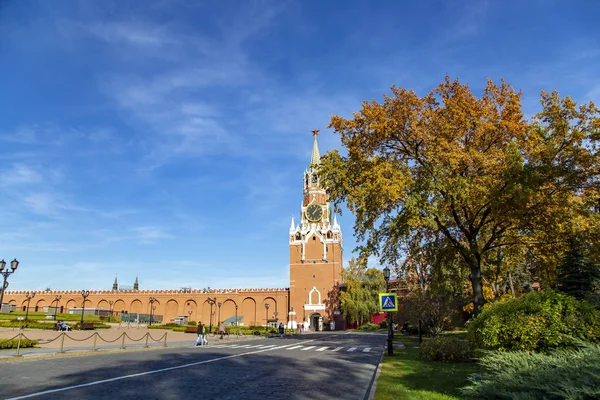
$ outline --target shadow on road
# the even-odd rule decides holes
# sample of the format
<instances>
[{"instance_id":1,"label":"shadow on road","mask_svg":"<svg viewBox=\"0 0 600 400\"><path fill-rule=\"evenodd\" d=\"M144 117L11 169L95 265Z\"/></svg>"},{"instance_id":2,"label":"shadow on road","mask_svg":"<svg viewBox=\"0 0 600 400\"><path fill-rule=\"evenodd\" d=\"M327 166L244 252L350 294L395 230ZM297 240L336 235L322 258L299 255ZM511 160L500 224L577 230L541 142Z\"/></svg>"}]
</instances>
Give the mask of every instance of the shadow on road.
<instances>
[{"instance_id":1,"label":"shadow on road","mask_svg":"<svg viewBox=\"0 0 600 400\"><path fill-rule=\"evenodd\" d=\"M11 366L17 369L31 367L27 381L2 379L3 395L12 397L26 394L114 379L106 382L49 394L35 398L88 399L120 398L167 399L200 398L205 399L249 399L260 398L323 399L327 398L354 399L363 399L377 362L374 357L357 353L338 353L319 357L315 352L304 352L296 358L282 349L221 359L229 356L216 350L191 348L167 354L163 351L133 355L127 359L115 359L106 355L74 358L66 362L77 363L77 372L62 372L56 366L56 360L48 359L25 362ZM48 371L55 368L51 376L35 378L31 373L39 369ZM141 375L119 379L121 377L135 374ZM148 371L164 370L155 374ZM71 365L62 369L72 369ZM16 371L11 371L12 377Z\"/></svg>"}]
</instances>

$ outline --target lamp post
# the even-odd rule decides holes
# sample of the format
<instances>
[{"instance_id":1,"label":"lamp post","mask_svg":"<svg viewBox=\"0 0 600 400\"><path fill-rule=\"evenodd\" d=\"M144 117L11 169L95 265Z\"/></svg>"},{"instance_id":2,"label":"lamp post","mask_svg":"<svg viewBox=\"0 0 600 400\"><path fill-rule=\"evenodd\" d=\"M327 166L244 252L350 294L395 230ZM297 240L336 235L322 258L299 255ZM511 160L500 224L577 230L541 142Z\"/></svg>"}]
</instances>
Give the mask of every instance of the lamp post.
<instances>
[{"instance_id":1,"label":"lamp post","mask_svg":"<svg viewBox=\"0 0 600 400\"><path fill-rule=\"evenodd\" d=\"M210 309L209 326L209 333L212 333L212 318L213 314L212 310L213 306L216 302L216 297L214 298L208 298L207 301L210 305Z\"/></svg>"},{"instance_id":2,"label":"lamp post","mask_svg":"<svg viewBox=\"0 0 600 400\"><path fill-rule=\"evenodd\" d=\"M270 306L271 305L267 303L265 304L266 314L266 321L265 330L268 330L268 311Z\"/></svg>"},{"instance_id":3,"label":"lamp post","mask_svg":"<svg viewBox=\"0 0 600 400\"><path fill-rule=\"evenodd\" d=\"M237 315L238 310L238 306L236 304L235 307L235 313L236 329L238 326L238 319L237 317L238 313Z\"/></svg>"},{"instance_id":4,"label":"lamp post","mask_svg":"<svg viewBox=\"0 0 600 400\"><path fill-rule=\"evenodd\" d=\"M61 298L61 295L56 295L53 302L56 301L56 302L54 317L55 322L57 319L57 313L58 303Z\"/></svg>"},{"instance_id":5,"label":"lamp post","mask_svg":"<svg viewBox=\"0 0 600 400\"><path fill-rule=\"evenodd\" d=\"M151 326L153 321L153 315L154 305L153 305L156 300L156 298L151 297L149 298L150 306L150 317L149 326Z\"/></svg>"},{"instance_id":6,"label":"lamp post","mask_svg":"<svg viewBox=\"0 0 600 400\"><path fill-rule=\"evenodd\" d=\"M5 289L9 286L8 285L7 278L13 273L15 272L19 264L19 263L15 258L12 262L11 260L10 270L7 269L5 270L6 263L3 258L0 262L0 273L2 274L3 278L3 284L1 289L0 300L0 312L2 306L4 294Z\"/></svg>"},{"instance_id":7,"label":"lamp post","mask_svg":"<svg viewBox=\"0 0 600 400\"><path fill-rule=\"evenodd\" d=\"M388 355L393 355L393 343L392 345L393 336L391 312L388 311L387 314L388 336L387 341ZM388 292L389 288L390 271L389 267L386 266L383 270L384 277L386 284L386 293Z\"/></svg>"},{"instance_id":8,"label":"lamp post","mask_svg":"<svg viewBox=\"0 0 600 400\"><path fill-rule=\"evenodd\" d=\"M85 306L85 302L87 298L90 294L90 291L88 290L82 290L81 292L82 298L83 296L82 311L80 325L80 330L84 329L83 328L84 314Z\"/></svg>"},{"instance_id":9,"label":"lamp post","mask_svg":"<svg viewBox=\"0 0 600 400\"><path fill-rule=\"evenodd\" d=\"M111 322L111 318L113 310L114 301L111 300L107 303L109 303L109 311L110 311L108 320L109 324Z\"/></svg>"},{"instance_id":10,"label":"lamp post","mask_svg":"<svg viewBox=\"0 0 600 400\"><path fill-rule=\"evenodd\" d=\"M28 292L30 291L26 292L27 305L26 312L25 321L27 321L28 317L28 316L30 301L33 297L35 297L36 292Z\"/></svg>"},{"instance_id":11,"label":"lamp post","mask_svg":"<svg viewBox=\"0 0 600 400\"><path fill-rule=\"evenodd\" d=\"M188 310L188 323L191 319L191 315L193 312L192 310Z\"/></svg>"},{"instance_id":12,"label":"lamp post","mask_svg":"<svg viewBox=\"0 0 600 400\"><path fill-rule=\"evenodd\" d=\"M221 321L220 316L222 303L220 302L217 303L218 309L218 329L220 329Z\"/></svg>"}]
</instances>

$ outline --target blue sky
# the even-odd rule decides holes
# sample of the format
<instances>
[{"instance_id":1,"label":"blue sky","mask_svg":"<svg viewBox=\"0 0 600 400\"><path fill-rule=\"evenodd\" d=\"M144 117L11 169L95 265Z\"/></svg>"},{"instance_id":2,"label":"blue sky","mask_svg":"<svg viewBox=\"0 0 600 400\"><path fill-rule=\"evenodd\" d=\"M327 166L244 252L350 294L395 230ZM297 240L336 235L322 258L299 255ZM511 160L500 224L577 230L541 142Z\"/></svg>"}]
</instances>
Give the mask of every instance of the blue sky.
<instances>
[{"instance_id":1,"label":"blue sky","mask_svg":"<svg viewBox=\"0 0 600 400\"><path fill-rule=\"evenodd\" d=\"M480 92L487 78L504 79L523 92L524 110L529 116L539 110L539 91L556 89L578 101L600 100L600 5L595 1L376 1L260 1L41 1L0 1L0 194L0 258L21 260L19 270L9 278L10 289L109 289L116 274L121 284L132 285L137 274L143 289L266 287L288 287L288 232L291 216L298 218L302 195L302 174L309 161L314 127L320 129L321 153L340 145L338 137L326 128L331 114L351 115L365 99L379 99L393 85L415 89L422 96L450 73ZM346 212L341 219L346 261L356 244L352 234L353 217Z\"/></svg>"}]
</instances>

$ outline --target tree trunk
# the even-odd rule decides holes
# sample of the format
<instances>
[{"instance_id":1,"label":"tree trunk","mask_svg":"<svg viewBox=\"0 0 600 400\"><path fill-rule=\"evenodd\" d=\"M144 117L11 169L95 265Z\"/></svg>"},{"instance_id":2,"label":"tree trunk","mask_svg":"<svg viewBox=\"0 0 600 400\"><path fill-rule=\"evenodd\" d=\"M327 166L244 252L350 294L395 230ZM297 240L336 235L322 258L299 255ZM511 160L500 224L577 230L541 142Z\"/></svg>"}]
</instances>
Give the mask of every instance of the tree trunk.
<instances>
[{"instance_id":1,"label":"tree trunk","mask_svg":"<svg viewBox=\"0 0 600 400\"><path fill-rule=\"evenodd\" d=\"M476 317L480 313L485 301L483 294L483 289L481 273L481 269L479 260L475 259L469 260L470 274L470 280L472 284L473 294L472 300L474 305L474 310L473 312Z\"/></svg>"},{"instance_id":2,"label":"tree trunk","mask_svg":"<svg viewBox=\"0 0 600 400\"><path fill-rule=\"evenodd\" d=\"M512 273L509 272L508 276L509 276L510 289L511 289L512 298L515 298L515 293L513 281L512 277Z\"/></svg>"}]
</instances>

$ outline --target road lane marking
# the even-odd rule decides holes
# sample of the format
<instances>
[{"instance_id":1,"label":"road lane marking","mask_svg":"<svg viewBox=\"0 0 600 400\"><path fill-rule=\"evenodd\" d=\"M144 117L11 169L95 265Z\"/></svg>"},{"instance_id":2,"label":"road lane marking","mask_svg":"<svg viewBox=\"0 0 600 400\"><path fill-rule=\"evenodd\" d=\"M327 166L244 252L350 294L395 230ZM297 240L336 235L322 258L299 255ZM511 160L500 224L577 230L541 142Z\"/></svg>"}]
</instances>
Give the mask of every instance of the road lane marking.
<instances>
[{"instance_id":1,"label":"road lane marking","mask_svg":"<svg viewBox=\"0 0 600 400\"><path fill-rule=\"evenodd\" d=\"M290 344L286 345L285 345L274 347L268 350L274 350L279 349L286 348L292 345Z\"/></svg>"},{"instance_id":2,"label":"road lane marking","mask_svg":"<svg viewBox=\"0 0 600 400\"><path fill-rule=\"evenodd\" d=\"M342 347L336 347L338 348L331 350L334 352L336 352L344 348Z\"/></svg>"},{"instance_id":3,"label":"road lane marking","mask_svg":"<svg viewBox=\"0 0 600 400\"><path fill-rule=\"evenodd\" d=\"M315 351L319 351L320 352L325 350L329 348L326 346L321 348L320 348Z\"/></svg>"},{"instance_id":4,"label":"road lane marking","mask_svg":"<svg viewBox=\"0 0 600 400\"><path fill-rule=\"evenodd\" d=\"M352 347L348 349L347 352L353 352L358 348L356 347Z\"/></svg>"},{"instance_id":5,"label":"road lane marking","mask_svg":"<svg viewBox=\"0 0 600 400\"><path fill-rule=\"evenodd\" d=\"M304 351L309 350L314 348L317 346L309 346L300 350Z\"/></svg>"},{"instance_id":6,"label":"road lane marking","mask_svg":"<svg viewBox=\"0 0 600 400\"><path fill-rule=\"evenodd\" d=\"M302 346L295 346L287 348L287 350L292 350L304 347Z\"/></svg>"},{"instance_id":7,"label":"road lane marking","mask_svg":"<svg viewBox=\"0 0 600 400\"><path fill-rule=\"evenodd\" d=\"M370 348L366 348L362 350L364 351L362 352L366 353L370 351L372 349Z\"/></svg>"},{"instance_id":8,"label":"road lane marking","mask_svg":"<svg viewBox=\"0 0 600 400\"><path fill-rule=\"evenodd\" d=\"M87 383L42 391L15 397L5 399L7 400L19 400L61 392L69 390L98 385L133 378L181 369L209 363L248 355L257 354L276 349L283 348L293 345L291 344L282 346L272 345L265 348L253 351L232 355L220 357L213 359L207 360L154 370L111 378ZM306 340L299 343L308 343L317 339L312 339L310 340Z\"/></svg>"}]
</instances>

